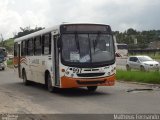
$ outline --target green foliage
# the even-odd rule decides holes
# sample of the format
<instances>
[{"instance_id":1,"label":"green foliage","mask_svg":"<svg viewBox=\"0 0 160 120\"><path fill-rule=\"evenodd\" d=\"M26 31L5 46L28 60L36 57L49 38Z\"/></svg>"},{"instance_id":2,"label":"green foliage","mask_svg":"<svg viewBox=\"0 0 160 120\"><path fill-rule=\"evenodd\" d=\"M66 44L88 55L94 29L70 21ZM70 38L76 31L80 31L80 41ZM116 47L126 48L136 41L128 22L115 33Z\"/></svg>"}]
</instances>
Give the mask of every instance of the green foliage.
<instances>
[{"instance_id":1,"label":"green foliage","mask_svg":"<svg viewBox=\"0 0 160 120\"><path fill-rule=\"evenodd\" d=\"M13 60L8 60L7 63L7 65L13 65Z\"/></svg>"},{"instance_id":2,"label":"green foliage","mask_svg":"<svg viewBox=\"0 0 160 120\"><path fill-rule=\"evenodd\" d=\"M25 27L25 28L20 27L20 29L21 31L17 33L14 37L14 38L18 38L24 36L38 31L44 29L43 27L37 27L33 29L30 28L30 25L29 27Z\"/></svg>"},{"instance_id":3,"label":"green foliage","mask_svg":"<svg viewBox=\"0 0 160 120\"><path fill-rule=\"evenodd\" d=\"M117 41L119 43L125 43L129 45L129 49L143 49L147 48L149 43L155 41L160 41L160 30L154 30L146 31L142 31L142 32L134 30L134 29L131 28L126 31L124 32L117 32L119 31L114 32L114 35L116 35ZM138 43L135 45L134 46L134 41L136 38Z\"/></svg>"},{"instance_id":4,"label":"green foliage","mask_svg":"<svg viewBox=\"0 0 160 120\"><path fill-rule=\"evenodd\" d=\"M8 52L10 53L14 52L13 51L14 40L13 39L9 39L4 41L3 40L3 44L1 41L0 46L1 46L5 47Z\"/></svg>"},{"instance_id":5,"label":"green foliage","mask_svg":"<svg viewBox=\"0 0 160 120\"><path fill-rule=\"evenodd\" d=\"M131 71L117 70L117 75L116 73L117 80L129 81L136 82L147 83L156 84L160 84L160 72L145 72L135 71Z\"/></svg>"},{"instance_id":6,"label":"green foliage","mask_svg":"<svg viewBox=\"0 0 160 120\"><path fill-rule=\"evenodd\" d=\"M16 38L21 37L34 32L44 29L43 27L36 27L33 29L29 28L31 27L26 27L24 28L20 27L20 29L21 31L16 34L13 39L12 38L7 40L2 41L4 42L1 41L0 43L0 47L4 47L8 50L6 51L10 53L8 54L13 54L14 40L14 38Z\"/></svg>"}]
</instances>

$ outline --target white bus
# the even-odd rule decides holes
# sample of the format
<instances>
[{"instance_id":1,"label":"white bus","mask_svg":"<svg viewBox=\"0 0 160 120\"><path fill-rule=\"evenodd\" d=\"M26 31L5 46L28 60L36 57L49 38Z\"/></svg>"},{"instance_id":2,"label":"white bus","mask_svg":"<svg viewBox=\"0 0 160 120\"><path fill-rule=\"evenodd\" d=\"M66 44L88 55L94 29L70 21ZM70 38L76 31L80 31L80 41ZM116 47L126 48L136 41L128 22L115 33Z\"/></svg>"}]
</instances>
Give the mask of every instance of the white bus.
<instances>
[{"instance_id":1,"label":"white bus","mask_svg":"<svg viewBox=\"0 0 160 120\"><path fill-rule=\"evenodd\" d=\"M117 41L116 36L113 36L115 44L115 50L116 58L128 58L128 45L123 43L117 43Z\"/></svg>"},{"instance_id":2,"label":"white bus","mask_svg":"<svg viewBox=\"0 0 160 120\"><path fill-rule=\"evenodd\" d=\"M117 43L115 44L117 48L116 49L116 57L127 58L128 56L128 45L123 43Z\"/></svg>"},{"instance_id":3,"label":"white bus","mask_svg":"<svg viewBox=\"0 0 160 120\"><path fill-rule=\"evenodd\" d=\"M70 88L87 87L91 91L95 91L97 88L97 86L113 86L115 83L115 75L116 71L115 60L115 55L114 42L112 33L111 29L109 25L95 24L62 24L57 26L39 31L25 36L17 39L15 39L14 50L14 65L18 67L19 78L22 78L25 85L28 85L31 80L38 83L45 84L50 92L54 90L54 88Z\"/></svg>"}]
</instances>

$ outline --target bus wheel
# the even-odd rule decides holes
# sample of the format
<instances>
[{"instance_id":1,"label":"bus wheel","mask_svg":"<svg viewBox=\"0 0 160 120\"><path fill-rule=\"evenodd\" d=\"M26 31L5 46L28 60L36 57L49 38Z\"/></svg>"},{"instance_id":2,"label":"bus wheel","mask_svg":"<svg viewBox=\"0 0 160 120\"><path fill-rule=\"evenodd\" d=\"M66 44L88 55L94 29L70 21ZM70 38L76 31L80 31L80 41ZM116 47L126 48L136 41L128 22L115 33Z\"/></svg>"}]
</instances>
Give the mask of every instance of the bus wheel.
<instances>
[{"instance_id":1,"label":"bus wheel","mask_svg":"<svg viewBox=\"0 0 160 120\"><path fill-rule=\"evenodd\" d=\"M2 68L3 72L5 69L6 68Z\"/></svg>"},{"instance_id":2,"label":"bus wheel","mask_svg":"<svg viewBox=\"0 0 160 120\"><path fill-rule=\"evenodd\" d=\"M53 88L54 89L52 85L51 78L51 77L48 73L47 80L47 88L49 92L53 92Z\"/></svg>"},{"instance_id":3,"label":"bus wheel","mask_svg":"<svg viewBox=\"0 0 160 120\"><path fill-rule=\"evenodd\" d=\"M92 92L96 91L97 87L98 86L88 86L87 89L88 87L88 91Z\"/></svg>"},{"instance_id":4,"label":"bus wheel","mask_svg":"<svg viewBox=\"0 0 160 120\"><path fill-rule=\"evenodd\" d=\"M28 84L29 86L29 81L27 79L26 72L24 70L22 76L23 74L23 84L27 86Z\"/></svg>"}]
</instances>

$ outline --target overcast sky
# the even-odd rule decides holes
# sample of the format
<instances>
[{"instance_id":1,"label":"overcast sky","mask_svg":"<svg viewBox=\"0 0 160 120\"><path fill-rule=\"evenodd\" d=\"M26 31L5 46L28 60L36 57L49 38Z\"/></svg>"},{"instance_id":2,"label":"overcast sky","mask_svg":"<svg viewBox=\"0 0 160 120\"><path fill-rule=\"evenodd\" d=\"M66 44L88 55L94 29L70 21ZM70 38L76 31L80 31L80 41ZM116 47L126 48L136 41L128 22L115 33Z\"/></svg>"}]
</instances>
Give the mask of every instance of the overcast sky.
<instances>
[{"instance_id":1,"label":"overcast sky","mask_svg":"<svg viewBox=\"0 0 160 120\"><path fill-rule=\"evenodd\" d=\"M12 37L14 33L19 32L21 27L31 26L31 28L37 27L49 27L63 22L74 23L78 22L83 23L81 22L90 23L102 23L111 25L112 29L115 30L123 31L129 28L133 28L139 30L145 30L160 29L160 0L0 0L0 34L4 34L3 35L5 39Z\"/></svg>"}]
</instances>

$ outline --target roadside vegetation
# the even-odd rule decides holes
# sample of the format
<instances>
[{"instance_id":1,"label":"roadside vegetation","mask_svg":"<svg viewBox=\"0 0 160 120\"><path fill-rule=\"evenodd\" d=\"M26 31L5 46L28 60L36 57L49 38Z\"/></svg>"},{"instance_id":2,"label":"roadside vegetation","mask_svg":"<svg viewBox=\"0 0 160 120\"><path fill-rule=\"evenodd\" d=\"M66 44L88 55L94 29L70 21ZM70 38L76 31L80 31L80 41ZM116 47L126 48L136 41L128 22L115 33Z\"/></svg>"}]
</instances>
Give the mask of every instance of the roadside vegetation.
<instances>
[{"instance_id":1,"label":"roadside vegetation","mask_svg":"<svg viewBox=\"0 0 160 120\"><path fill-rule=\"evenodd\" d=\"M158 54L154 56L149 56L152 58L158 60L160 60L160 54Z\"/></svg>"},{"instance_id":2,"label":"roadside vegetation","mask_svg":"<svg viewBox=\"0 0 160 120\"><path fill-rule=\"evenodd\" d=\"M128 48L131 49L145 49L149 47L149 43L156 42L158 43L160 40L160 30L156 30L142 31L138 31L132 28L129 29L123 32L115 31L114 34L115 34L117 38L117 42L119 43L123 43L128 44ZM134 44L136 38L137 42L137 44ZM156 49L156 48L157 47L153 48Z\"/></svg>"},{"instance_id":3,"label":"roadside vegetation","mask_svg":"<svg viewBox=\"0 0 160 120\"><path fill-rule=\"evenodd\" d=\"M7 60L7 67L11 68L15 67L13 65L13 60L11 59L12 60Z\"/></svg>"},{"instance_id":4,"label":"roadside vegetation","mask_svg":"<svg viewBox=\"0 0 160 120\"><path fill-rule=\"evenodd\" d=\"M145 83L156 84L160 84L160 72L147 72L135 71L131 71L117 70L117 72L116 76L118 81L123 81L136 82Z\"/></svg>"},{"instance_id":5,"label":"roadside vegetation","mask_svg":"<svg viewBox=\"0 0 160 120\"><path fill-rule=\"evenodd\" d=\"M13 65L13 60L7 60L7 65Z\"/></svg>"},{"instance_id":6,"label":"roadside vegetation","mask_svg":"<svg viewBox=\"0 0 160 120\"><path fill-rule=\"evenodd\" d=\"M14 39L17 38L27 35L31 33L37 32L38 31L44 29L44 27L36 27L33 29L29 27L31 26L29 26L24 28L20 27L20 32L19 32L16 34L15 34L13 38L8 38L10 39L3 40L3 36L1 39L0 37L0 47L5 47L8 53L9 54L13 54L14 43Z\"/></svg>"},{"instance_id":7,"label":"roadside vegetation","mask_svg":"<svg viewBox=\"0 0 160 120\"><path fill-rule=\"evenodd\" d=\"M13 49L14 43L14 39L9 39L2 42L1 40L0 45L0 47L5 47L6 48L8 53L13 54Z\"/></svg>"}]
</instances>

